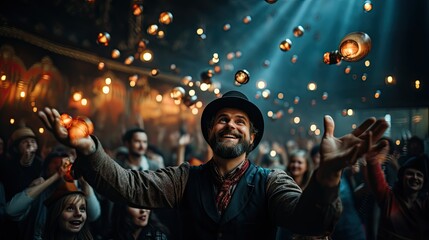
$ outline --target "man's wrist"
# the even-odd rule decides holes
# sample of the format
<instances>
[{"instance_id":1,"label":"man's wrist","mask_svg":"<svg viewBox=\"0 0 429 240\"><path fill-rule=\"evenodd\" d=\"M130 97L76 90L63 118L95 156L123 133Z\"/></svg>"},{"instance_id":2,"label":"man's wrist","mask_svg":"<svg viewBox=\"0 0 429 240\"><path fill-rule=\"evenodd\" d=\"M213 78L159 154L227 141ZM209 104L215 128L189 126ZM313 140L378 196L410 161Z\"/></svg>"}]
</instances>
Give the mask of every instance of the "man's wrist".
<instances>
[{"instance_id":1,"label":"man's wrist","mask_svg":"<svg viewBox=\"0 0 429 240\"><path fill-rule=\"evenodd\" d=\"M333 171L327 171L320 167L316 173L316 179L322 186L331 187L338 186L340 182L341 176L341 170L332 172Z\"/></svg>"}]
</instances>

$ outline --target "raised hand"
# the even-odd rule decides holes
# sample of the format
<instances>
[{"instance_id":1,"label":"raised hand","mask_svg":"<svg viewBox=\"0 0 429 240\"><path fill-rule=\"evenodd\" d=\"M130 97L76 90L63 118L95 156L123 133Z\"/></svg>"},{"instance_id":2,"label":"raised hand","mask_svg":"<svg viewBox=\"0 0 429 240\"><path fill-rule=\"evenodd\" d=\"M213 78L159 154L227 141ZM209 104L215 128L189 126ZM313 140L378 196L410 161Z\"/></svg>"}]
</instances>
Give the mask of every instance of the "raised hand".
<instances>
[{"instance_id":1,"label":"raised hand","mask_svg":"<svg viewBox=\"0 0 429 240\"><path fill-rule=\"evenodd\" d=\"M347 166L353 165L356 161L370 150L373 151L379 151L383 148L377 145L373 145L373 143L377 143L388 127L388 123L383 119L368 118L357 128L350 133L338 138L334 136L335 125L333 119L329 116L324 116L324 126L325 130L321 144L321 161L317 178L323 184L331 186L338 184L340 179L342 169Z\"/></svg>"},{"instance_id":2,"label":"raised hand","mask_svg":"<svg viewBox=\"0 0 429 240\"><path fill-rule=\"evenodd\" d=\"M60 117L60 113L56 109L52 108L45 107L43 110L38 112L38 115L42 122L48 130L52 132L56 139L63 144L70 147L75 148L80 152L85 155L91 154L91 153L95 152L95 144L91 137L87 136L79 138L71 138L67 129L61 124Z\"/></svg>"}]
</instances>

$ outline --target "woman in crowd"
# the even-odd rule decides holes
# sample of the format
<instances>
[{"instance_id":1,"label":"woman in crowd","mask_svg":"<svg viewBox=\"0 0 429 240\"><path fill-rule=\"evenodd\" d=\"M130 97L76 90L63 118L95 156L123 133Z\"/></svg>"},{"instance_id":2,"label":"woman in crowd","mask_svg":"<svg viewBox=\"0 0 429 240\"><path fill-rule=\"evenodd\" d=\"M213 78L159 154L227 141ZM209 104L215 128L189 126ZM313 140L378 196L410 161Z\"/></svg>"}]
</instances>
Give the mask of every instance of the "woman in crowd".
<instances>
[{"instance_id":1,"label":"woman in crowd","mask_svg":"<svg viewBox=\"0 0 429 240\"><path fill-rule=\"evenodd\" d=\"M305 188L309 180L312 173L312 171L310 163L305 150L295 150L290 154L289 158L289 162L286 170L289 174L291 176L301 189Z\"/></svg>"},{"instance_id":2,"label":"woman in crowd","mask_svg":"<svg viewBox=\"0 0 429 240\"><path fill-rule=\"evenodd\" d=\"M87 212L86 197L84 193L78 190L74 184L69 182L64 182L53 194L50 198L45 201L45 205L47 206L47 217L43 235L43 240L92 240L93 238L87 225Z\"/></svg>"},{"instance_id":3,"label":"woman in crowd","mask_svg":"<svg viewBox=\"0 0 429 240\"><path fill-rule=\"evenodd\" d=\"M393 188L389 187L381 167L383 160L385 162L389 147L386 140L379 146L384 150L377 154L370 152L366 155L367 165L367 180L372 191L381 210L380 217L378 235L378 239L426 239L429 235L429 200L428 196L425 192L428 177L427 166L429 159L426 155L412 156L401 166L398 172L398 180L394 183Z\"/></svg>"},{"instance_id":4,"label":"woman in crowd","mask_svg":"<svg viewBox=\"0 0 429 240\"><path fill-rule=\"evenodd\" d=\"M132 207L122 203L115 203L112 216L114 220L114 227L111 240L145 240L149 239L158 240L168 240L168 230L159 220L156 216L151 210L147 209Z\"/></svg>"}]
</instances>

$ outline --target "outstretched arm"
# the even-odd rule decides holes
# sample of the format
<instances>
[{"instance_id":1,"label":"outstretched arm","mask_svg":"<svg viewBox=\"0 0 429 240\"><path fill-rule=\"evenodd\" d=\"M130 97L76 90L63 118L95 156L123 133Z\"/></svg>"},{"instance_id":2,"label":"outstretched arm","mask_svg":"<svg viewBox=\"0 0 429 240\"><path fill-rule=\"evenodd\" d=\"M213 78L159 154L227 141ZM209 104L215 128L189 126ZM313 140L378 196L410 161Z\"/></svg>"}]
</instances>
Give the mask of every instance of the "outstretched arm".
<instances>
[{"instance_id":1,"label":"outstretched arm","mask_svg":"<svg viewBox=\"0 0 429 240\"><path fill-rule=\"evenodd\" d=\"M39 112L39 116L47 129L51 131L58 141L65 145L77 149L78 157L73 165L74 172L82 175L89 184L93 187L95 191L105 196L113 201L120 201L128 203L130 205L148 208L171 207L179 203L183 194L189 172L189 165L185 164L175 168L168 168L157 171L137 171L124 169L105 153L99 140L94 136L84 136L77 138L70 137L67 129L61 124L59 112L55 109L45 108L43 111Z\"/></svg>"}]
</instances>

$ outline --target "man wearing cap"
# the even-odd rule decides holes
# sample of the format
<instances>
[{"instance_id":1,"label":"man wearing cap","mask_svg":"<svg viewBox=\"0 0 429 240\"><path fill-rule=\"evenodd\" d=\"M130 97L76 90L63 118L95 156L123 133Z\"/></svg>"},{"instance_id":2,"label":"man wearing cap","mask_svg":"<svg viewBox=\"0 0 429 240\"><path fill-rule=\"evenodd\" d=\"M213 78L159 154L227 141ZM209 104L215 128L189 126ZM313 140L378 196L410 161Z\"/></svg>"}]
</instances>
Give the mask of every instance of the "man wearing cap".
<instances>
[{"instance_id":1,"label":"man wearing cap","mask_svg":"<svg viewBox=\"0 0 429 240\"><path fill-rule=\"evenodd\" d=\"M1 162L0 170L1 172L1 179L4 184L6 196L6 201L9 201L12 196L26 188L32 181L40 176L42 165L42 161L38 153L38 144L34 133L29 127L20 127L11 134L8 150L8 157Z\"/></svg>"},{"instance_id":2,"label":"man wearing cap","mask_svg":"<svg viewBox=\"0 0 429 240\"><path fill-rule=\"evenodd\" d=\"M371 140L376 143L388 126L385 120L368 119L351 133L339 138L333 137L334 123L331 117L325 116L325 131L321 146L321 163L306 189L302 191L293 180L284 171L266 169L255 166L247 159L248 153L252 151L261 140L264 130L263 116L257 106L250 102L245 95L236 91L230 91L207 105L202 115L201 124L203 135L213 151L213 158L205 164L197 167L192 167L185 163L177 167L169 167L155 172L151 171L140 172L129 170L125 170L118 165L105 153L99 141L94 135L70 142L66 129L61 127L59 121L60 114L54 109L45 108L39 115L46 127L52 131L59 141L76 148L82 158L74 164L75 171L80 172L97 191L115 201L124 201L131 205L147 208L160 208L167 207L180 209L181 239L274 239L277 226L285 227L299 235L325 236L330 233L341 210L341 204L338 197L338 188L342 168L353 163L369 149L375 147L370 145Z\"/></svg>"},{"instance_id":3,"label":"man wearing cap","mask_svg":"<svg viewBox=\"0 0 429 240\"><path fill-rule=\"evenodd\" d=\"M4 184L5 199L8 203L14 195L24 190L34 180L40 176L42 168L42 161L37 151L38 150L38 146L34 132L29 127L22 127L15 130L10 137L8 149L8 153L4 159L0 163L0 181ZM7 236L11 239L15 239L16 234L19 234L18 227L18 223L14 222L9 219L7 219L5 223L0 225L0 231L3 236Z\"/></svg>"}]
</instances>

